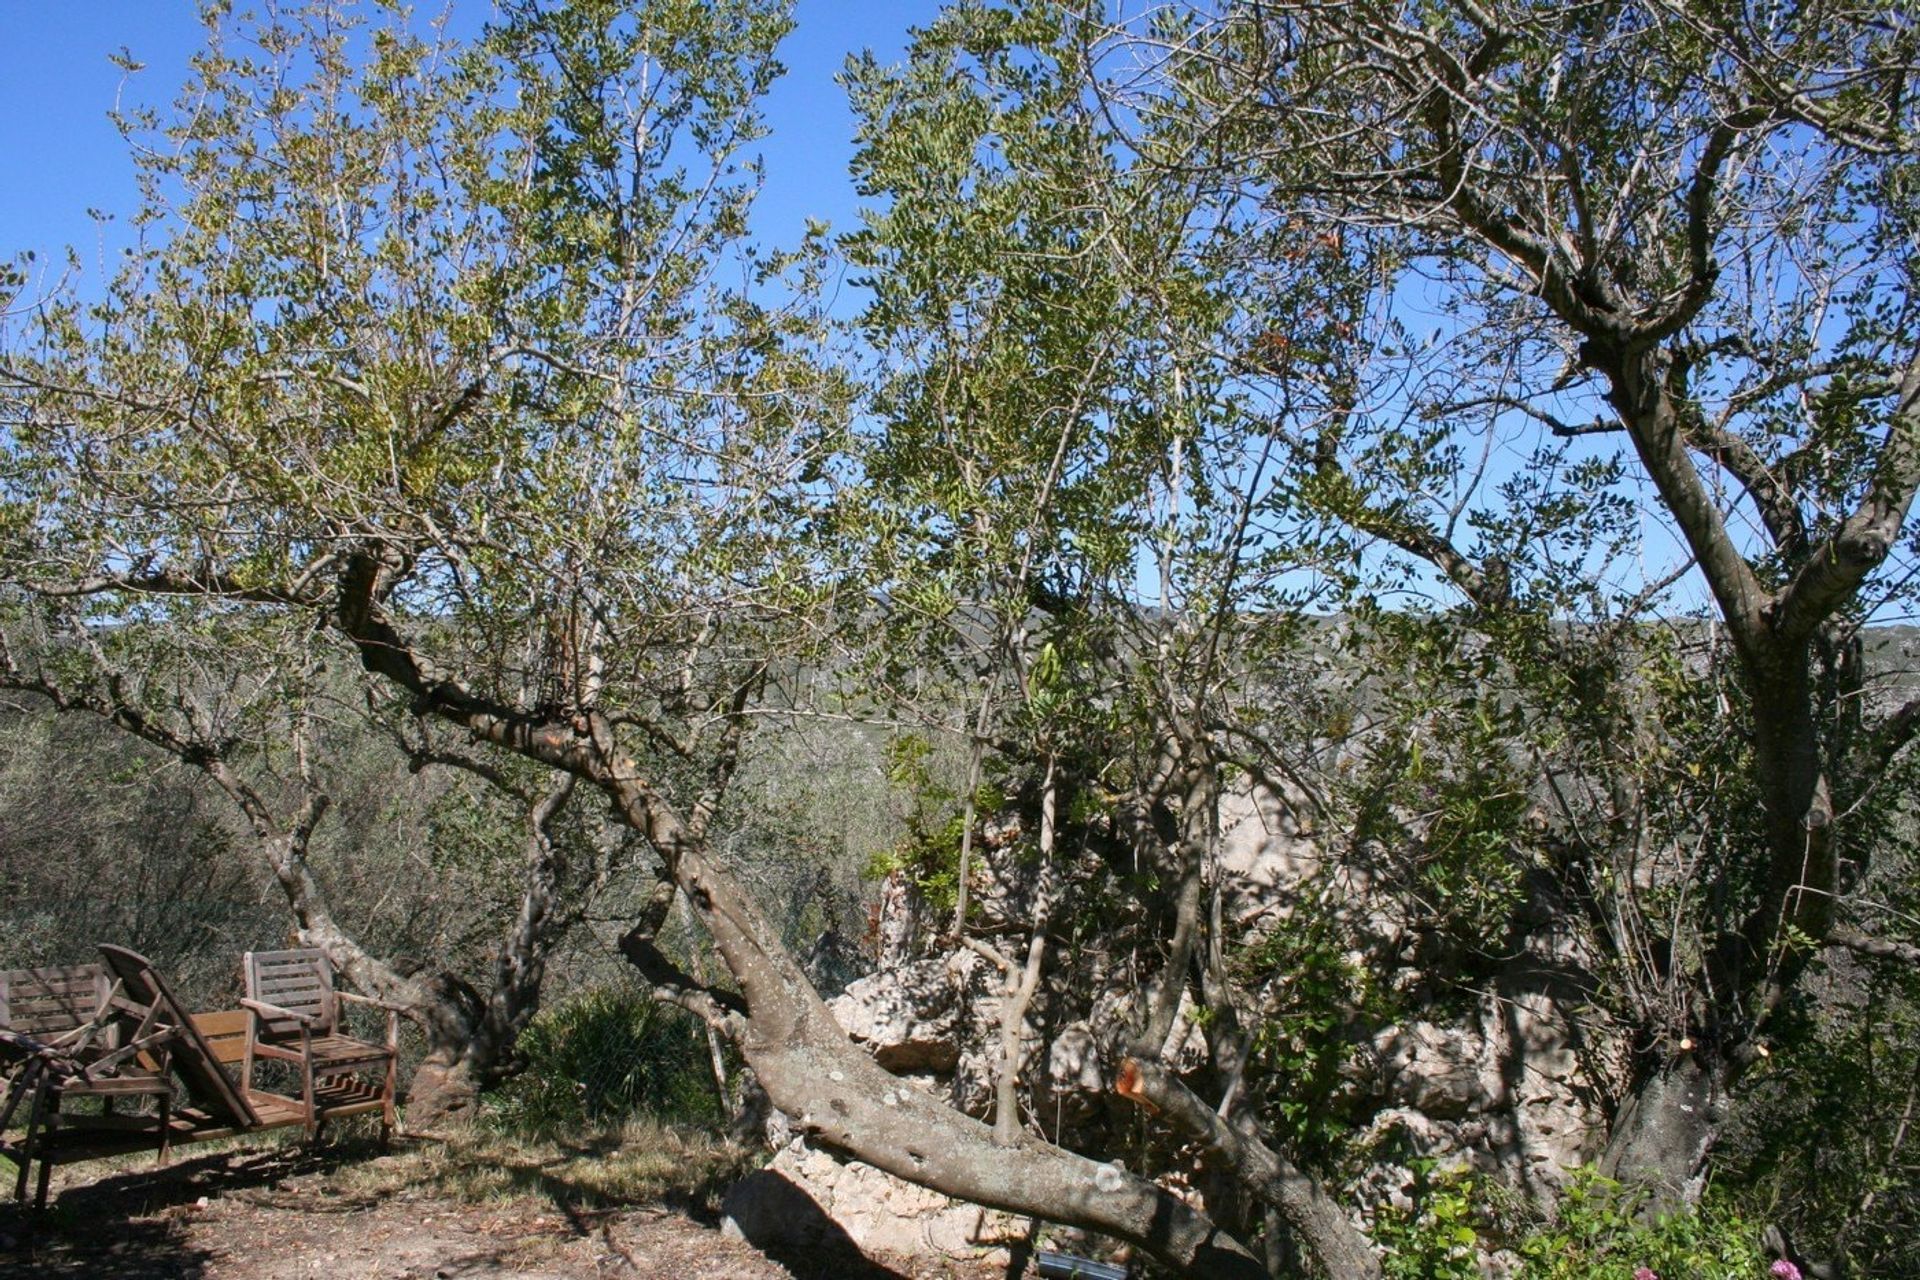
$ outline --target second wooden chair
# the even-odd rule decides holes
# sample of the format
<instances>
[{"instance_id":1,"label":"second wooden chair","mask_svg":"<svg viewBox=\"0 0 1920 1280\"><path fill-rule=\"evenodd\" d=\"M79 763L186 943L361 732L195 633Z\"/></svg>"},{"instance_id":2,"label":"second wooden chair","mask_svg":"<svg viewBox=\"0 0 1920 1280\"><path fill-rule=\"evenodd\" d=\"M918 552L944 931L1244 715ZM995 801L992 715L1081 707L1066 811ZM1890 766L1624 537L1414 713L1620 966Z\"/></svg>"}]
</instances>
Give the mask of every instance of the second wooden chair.
<instances>
[{"instance_id":1,"label":"second wooden chair","mask_svg":"<svg viewBox=\"0 0 1920 1280\"><path fill-rule=\"evenodd\" d=\"M324 953L316 949L246 952L243 965L247 997L240 1002L250 1016L243 1066L242 1089L251 1089L256 1059L285 1061L298 1073L308 1135L316 1134L323 1111L338 1112L347 1105L378 1101L382 1116L382 1142L389 1140L396 1125L397 1017L392 1005L335 989L333 969ZM384 1044L356 1038L344 1032L340 1007L343 1000L374 1006L387 1012Z\"/></svg>"}]
</instances>

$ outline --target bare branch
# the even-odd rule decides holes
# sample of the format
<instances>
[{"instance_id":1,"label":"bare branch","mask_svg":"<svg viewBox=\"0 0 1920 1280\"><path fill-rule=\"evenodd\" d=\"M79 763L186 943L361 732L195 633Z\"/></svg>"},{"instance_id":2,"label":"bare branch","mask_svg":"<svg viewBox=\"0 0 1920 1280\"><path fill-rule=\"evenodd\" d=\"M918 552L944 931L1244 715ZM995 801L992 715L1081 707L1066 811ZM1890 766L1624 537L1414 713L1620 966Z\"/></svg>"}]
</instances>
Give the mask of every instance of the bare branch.
<instances>
[{"instance_id":1,"label":"bare branch","mask_svg":"<svg viewBox=\"0 0 1920 1280\"><path fill-rule=\"evenodd\" d=\"M1129 1100L1150 1107L1236 1172L1243 1184L1280 1211L1307 1241L1326 1274L1362 1279L1380 1276L1380 1266L1366 1242L1318 1181L1251 1135L1241 1132L1198 1098L1174 1074L1158 1064L1129 1057L1121 1063L1114 1091Z\"/></svg>"},{"instance_id":2,"label":"bare branch","mask_svg":"<svg viewBox=\"0 0 1920 1280\"><path fill-rule=\"evenodd\" d=\"M1773 608L1774 625L1784 640L1797 643L1812 635L1816 628L1852 600L1867 576L1883 562L1899 537L1920 484L1920 352L1916 352L1905 371L1873 476L1857 507L1836 531L1815 548L1776 599Z\"/></svg>"},{"instance_id":3,"label":"bare branch","mask_svg":"<svg viewBox=\"0 0 1920 1280\"><path fill-rule=\"evenodd\" d=\"M1897 960L1910 965L1920 965L1920 947L1913 944L1876 938L1851 929L1837 928L1830 931L1823 941L1828 945L1840 947L1859 955L1876 958Z\"/></svg>"}]
</instances>

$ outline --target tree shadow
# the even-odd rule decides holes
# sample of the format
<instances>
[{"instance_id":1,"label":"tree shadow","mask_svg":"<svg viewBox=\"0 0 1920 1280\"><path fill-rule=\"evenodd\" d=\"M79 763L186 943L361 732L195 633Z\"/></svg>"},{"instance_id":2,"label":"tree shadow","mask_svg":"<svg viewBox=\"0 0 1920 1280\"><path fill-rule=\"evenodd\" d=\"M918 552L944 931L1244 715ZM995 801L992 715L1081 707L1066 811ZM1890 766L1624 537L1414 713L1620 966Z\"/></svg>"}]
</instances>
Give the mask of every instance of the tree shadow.
<instances>
[{"instance_id":1,"label":"tree shadow","mask_svg":"<svg viewBox=\"0 0 1920 1280\"><path fill-rule=\"evenodd\" d=\"M739 1194L729 1199L731 1219L746 1242L792 1273L799 1280L908 1280L907 1276L867 1257L838 1223L834 1222L805 1190L778 1172L763 1168L742 1181Z\"/></svg>"},{"instance_id":2,"label":"tree shadow","mask_svg":"<svg viewBox=\"0 0 1920 1280\"><path fill-rule=\"evenodd\" d=\"M133 1157L88 1181L59 1188L43 1212L10 1199L0 1203L0 1280L22 1277L127 1277L131 1280L186 1280L203 1275L211 1253L188 1242L185 1222L175 1211L208 1200L271 1188L286 1180L325 1172L369 1157L373 1144L349 1141L327 1146L281 1143L265 1147L217 1149L157 1166L149 1156Z\"/></svg>"}]
</instances>

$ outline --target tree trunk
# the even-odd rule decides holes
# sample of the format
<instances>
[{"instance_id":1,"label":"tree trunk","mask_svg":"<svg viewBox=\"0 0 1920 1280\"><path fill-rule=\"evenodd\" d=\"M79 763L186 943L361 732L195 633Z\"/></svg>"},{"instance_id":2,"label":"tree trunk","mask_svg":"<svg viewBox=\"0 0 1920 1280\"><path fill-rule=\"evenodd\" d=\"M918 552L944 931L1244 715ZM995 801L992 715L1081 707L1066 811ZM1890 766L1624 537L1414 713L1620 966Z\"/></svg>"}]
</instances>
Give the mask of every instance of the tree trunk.
<instances>
[{"instance_id":1,"label":"tree trunk","mask_svg":"<svg viewBox=\"0 0 1920 1280\"><path fill-rule=\"evenodd\" d=\"M1381 1268L1367 1241L1317 1179L1253 1137L1230 1124L1161 1065L1129 1057L1122 1063L1115 1092L1161 1113L1182 1132L1200 1142L1210 1156L1228 1166L1242 1185L1279 1213L1312 1254L1322 1272L1333 1280L1379 1280Z\"/></svg>"},{"instance_id":2,"label":"tree trunk","mask_svg":"<svg viewBox=\"0 0 1920 1280\"><path fill-rule=\"evenodd\" d=\"M1696 1054L1687 1054L1657 1066L1642 1078L1619 1111L1599 1167L1603 1174L1650 1193L1645 1212L1653 1216L1696 1202L1704 1186L1704 1163L1726 1119L1731 1075L1727 1067Z\"/></svg>"},{"instance_id":3,"label":"tree trunk","mask_svg":"<svg viewBox=\"0 0 1920 1280\"><path fill-rule=\"evenodd\" d=\"M512 927L496 951L492 989L485 997L468 981L449 971L429 981L403 976L360 946L332 917L325 894L306 863L306 847L314 822L298 822L288 833L266 842L269 859L294 915L301 943L323 950L335 969L360 989L398 1006L424 1033L428 1051L407 1085L404 1098L408 1128L421 1132L465 1124L476 1114L481 1093L513 1073L516 1040L539 1007L546 959L561 928L554 911L561 871L560 857L550 837L551 822L571 796L576 780L563 773L528 810L527 859L523 870L521 903Z\"/></svg>"},{"instance_id":4,"label":"tree trunk","mask_svg":"<svg viewBox=\"0 0 1920 1280\"><path fill-rule=\"evenodd\" d=\"M623 805L638 828L649 833L738 984L748 1012L739 1039L743 1053L774 1105L827 1144L905 1180L973 1203L1104 1233L1137 1245L1180 1274L1227 1280L1264 1280L1266 1269L1244 1246L1170 1192L1120 1170L1037 1140L1002 1146L990 1128L891 1076L847 1038L762 914L669 815L648 803L651 798L615 784Z\"/></svg>"},{"instance_id":5,"label":"tree trunk","mask_svg":"<svg viewBox=\"0 0 1920 1280\"><path fill-rule=\"evenodd\" d=\"M416 1067L404 1096L407 1130L413 1134L440 1133L470 1124L476 1116L483 1085L465 1058L450 1062L438 1061L431 1055Z\"/></svg>"},{"instance_id":6,"label":"tree trunk","mask_svg":"<svg viewBox=\"0 0 1920 1280\"><path fill-rule=\"evenodd\" d=\"M1821 751L1820 730L1814 719L1811 656L1805 644L1745 668L1754 715L1754 768L1765 816L1770 858L1766 893L1760 908L1761 915L1747 931L1756 944L1770 943L1783 924L1792 924L1813 938L1824 937L1833 920L1834 856L1834 808Z\"/></svg>"}]
</instances>

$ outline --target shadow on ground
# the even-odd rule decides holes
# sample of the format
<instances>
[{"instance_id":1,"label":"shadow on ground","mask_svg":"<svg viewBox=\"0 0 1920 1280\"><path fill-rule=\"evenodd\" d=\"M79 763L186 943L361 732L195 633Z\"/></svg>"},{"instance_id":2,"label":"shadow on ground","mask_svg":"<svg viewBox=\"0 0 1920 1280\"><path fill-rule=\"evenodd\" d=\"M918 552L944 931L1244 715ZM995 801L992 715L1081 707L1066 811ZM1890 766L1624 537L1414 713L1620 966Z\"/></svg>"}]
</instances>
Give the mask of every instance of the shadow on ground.
<instances>
[{"instance_id":1,"label":"shadow on ground","mask_svg":"<svg viewBox=\"0 0 1920 1280\"><path fill-rule=\"evenodd\" d=\"M204 1274L212 1254L188 1242L183 1212L203 1198L274 1187L286 1179L326 1171L365 1154L344 1147L313 1149L288 1145L265 1150L216 1152L174 1162L164 1167L142 1164L60 1190L42 1214L10 1199L0 1206L0 1277L30 1277L61 1280L109 1276L143 1280L191 1280Z\"/></svg>"},{"instance_id":2,"label":"shadow on ground","mask_svg":"<svg viewBox=\"0 0 1920 1280\"><path fill-rule=\"evenodd\" d=\"M846 1231L823 1211L820 1205L799 1186L775 1170L763 1169L744 1179L728 1206L735 1224L747 1242L803 1280L909 1280L903 1274L883 1266L862 1254Z\"/></svg>"},{"instance_id":3,"label":"shadow on ground","mask_svg":"<svg viewBox=\"0 0 1920 1280\"><path fill-rule=\"evenodd\" d=\"M82 1165L40 1215L8 1199L0 1202L0 1280L204 1280L212 1274L267 1274L282 1263L273 1215L283 1209L295 1224L314 1215L349 1215L375 1209L386 1202L464 1203L446 1190L404 1181L382 1187L335 1175L378 1155L372 1141L347 1140L317 1148L295 1143L214 1151L159 1167L143 1161L108 1169ZM589 1172L594 1159L612 1156L618 1144L591 1140L548 1149L551 1158L498 1158L488 1161L493 1193L544 1204L561 1234L596 1243L612 1256L624 1256L637 1275L659 1275L657 1268L636 1266L627 1246L635 1204L609 1197ZM803 1221L783 1238L747 1239L797 1280L910 1280L910 1274L863 1256L843 1230L795 1188L796 1201L785 1207ZM729 1178L718 1169L701 1172L698 1184L667 1188L649 1204L710 1231L720 1226L716 1205ZM506 1253L491 1253L482 1239L478 1251L440 1252L424 1270L410 1264L394 1275L497 1276L521 1273ZM201 1206L206 1204L231 1207L211 1232ZM10 1192L12 1168L0 1161L0 1196ZM243 1205L260 1217L233 1218L231 1209Z\"/></svg>"}]
</instances>

